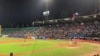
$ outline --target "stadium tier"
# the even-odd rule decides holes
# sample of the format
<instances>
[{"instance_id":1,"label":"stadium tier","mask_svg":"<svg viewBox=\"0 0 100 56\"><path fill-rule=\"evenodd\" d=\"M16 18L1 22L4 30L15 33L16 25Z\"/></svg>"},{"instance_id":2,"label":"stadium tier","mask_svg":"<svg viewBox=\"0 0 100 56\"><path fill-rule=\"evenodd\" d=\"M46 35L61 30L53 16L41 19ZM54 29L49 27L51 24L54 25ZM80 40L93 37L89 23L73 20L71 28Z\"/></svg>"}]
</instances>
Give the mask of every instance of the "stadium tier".
<instances>
[{"instance_id":1,"label":"stadium tier","mask_svg":"<svg viewBox=\"0 0 100 56\"><path fill-rule=\"evenodd\" d=\"M82 23L78 24L80 23L76 24L78 23L72 24L73 23L69 24L61 24L53 25L45 26L37 27L33 27L19 28L5 28L2 30L2 34L4 35L8 35L10 37L22 37L20 38L25 37L26 39L26 35L28 37L30 37L28 36L37 38L42 39L50 38L55 39L67 39L80 38L84 39L88 37L100 37L100 24L98 23L99 24L91 23Z\"/></svg>"},{"instance_id":2,"label":"stadium tier","mask_svg":"<svg viewBox=\"0 0 100 56\"><path fill-rule=\"evenodd\" d=\"M27 32L35 32L33 31L37 29L37 27L27 27L25 28L3 28L2 31L2 35L8 35L10 37L23 37L23 35Z\"/></svg>"},{"instance_id":3,"label":"stadium tier","mask_svg":"<svg viewBox=\"0 0 100 56\"><path fill-rule=\"evenodd\" d=\"M99 24L91 23L85 23L81 24L64 24L54 25L43 27L42 27L35 32L36 36L38 36L38 38L44 37L45 36L47 38L62 39L66 39L70 38L68 39L77 38L81 38L94 37L100 37L100 24L98 23Z\"/></svg>"}]
</instances>

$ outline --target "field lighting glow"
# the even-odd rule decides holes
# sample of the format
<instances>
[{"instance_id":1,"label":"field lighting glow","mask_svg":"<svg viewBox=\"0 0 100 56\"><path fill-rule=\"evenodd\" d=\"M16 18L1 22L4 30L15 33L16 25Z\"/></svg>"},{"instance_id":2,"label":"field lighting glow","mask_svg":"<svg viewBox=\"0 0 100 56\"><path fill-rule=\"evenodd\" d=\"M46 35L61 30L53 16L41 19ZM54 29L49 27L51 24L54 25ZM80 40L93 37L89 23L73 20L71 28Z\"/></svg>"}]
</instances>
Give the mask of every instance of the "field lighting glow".
<instances>
[{"instance_id":1,"label":"field lighting glow","mask_svg":"<svg viewBox=\"0 0 100 56\"><path fill-rule=\"evenodd\" d=\"M41 2L47 3L51 3L53 1L51 0L41 0Z\"/></svg>"},{"instance_id":2,"label":"field lighting glow","mask_svg":"<svg viewBox=\"0 0 100 56\"><path fill-rule=\"evenodd\" d=\"M44 0L45 3L50 3L52 1L50 0Z\"/></svg>"}]
</instances>

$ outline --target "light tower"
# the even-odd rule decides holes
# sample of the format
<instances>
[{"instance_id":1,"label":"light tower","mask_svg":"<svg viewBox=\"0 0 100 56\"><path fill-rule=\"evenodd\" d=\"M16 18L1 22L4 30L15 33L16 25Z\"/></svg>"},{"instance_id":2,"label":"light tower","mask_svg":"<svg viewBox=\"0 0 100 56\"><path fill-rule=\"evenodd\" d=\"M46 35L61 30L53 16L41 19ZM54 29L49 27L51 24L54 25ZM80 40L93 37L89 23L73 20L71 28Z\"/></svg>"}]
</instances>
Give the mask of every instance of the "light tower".
<instances>
[{"instance_id":1,"label":"light tower","mask_svg":"<svg viewBox=\"0 0 100 56\"><path fill-rule=\"evenodd\" d=\"M48 6L51 1L52 0L42 0L44 1L46 10L43 12L43 14L46 18L46 20L48 20L50 12L48 8Z\"/></svg>"}]
</instances>

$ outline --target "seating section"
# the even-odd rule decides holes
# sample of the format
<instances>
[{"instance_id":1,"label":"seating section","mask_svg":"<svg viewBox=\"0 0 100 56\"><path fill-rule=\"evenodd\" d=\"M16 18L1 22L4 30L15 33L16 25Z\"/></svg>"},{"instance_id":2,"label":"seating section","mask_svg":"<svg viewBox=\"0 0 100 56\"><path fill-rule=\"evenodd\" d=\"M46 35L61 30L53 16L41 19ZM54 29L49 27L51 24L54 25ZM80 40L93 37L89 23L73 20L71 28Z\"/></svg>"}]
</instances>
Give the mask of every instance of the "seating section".
<instances>
[{"instance_id":1,"label":"seating section","mask_svg":"<svg viewBox=\"0 0 100 56\"><path fill-rule=\"evenodd\" d=\"M100 37L100 23L97 24L93 23L79 23L81 24L77 23L79 24L63 24L59 25L61 24L57 25L49 26L45 27L41 27L39 30L35 31L35 36L38 36L36 37L41 38L45 36L46 38L50 37L48 38L61 39L66 39L64 38L68 39L69 38L70 39L75 38L79 38L84 39L88 37Z\"/></svg>"},{"instance_id":2,"label":"seating section","mask_svg":"<svg viewBox=\"0 0 100 56\"><path fill-rule=\"evenodd\" d=\"M3 35L10 34L17 32L26 31L34 31L38 28L36 27L27 27L25 28L4 28L2 29L2 33Z\"/></svg>"},{"instance_id":3,"label":"seating section","mask_svg":"<svg viewBox=\"0 0 100 56\"><path fill-rule=\"evenodd\" d=\"M62 24L54 25L39 27L33 27L19 28L3 28L2 33L2 34L9 35L9 37L24 37L35 36L37 38L45 38L43 39L47 38L60 39L65 39L69 38L70 39L75 38L79 38L94 37L100 37L100 22L96 23L97 24L93 23L79 23L75 24L77 23L73 24Z\"/></svg>"}]
</instances>

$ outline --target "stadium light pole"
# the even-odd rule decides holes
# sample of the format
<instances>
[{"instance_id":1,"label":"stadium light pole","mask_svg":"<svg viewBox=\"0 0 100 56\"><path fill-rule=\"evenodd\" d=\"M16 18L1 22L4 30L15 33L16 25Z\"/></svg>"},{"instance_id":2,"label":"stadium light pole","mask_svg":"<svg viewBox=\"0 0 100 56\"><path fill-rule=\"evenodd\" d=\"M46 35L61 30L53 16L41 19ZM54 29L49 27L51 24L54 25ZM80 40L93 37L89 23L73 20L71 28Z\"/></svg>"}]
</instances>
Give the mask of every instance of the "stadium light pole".
<instances>
[{"instance_id":1,"label":"stadium light pole","mask_svg":"<svg viewBox=\"0 0 100 56\"><path fill-rule=\"evenodd\" d=\"M98 0L94 0L95 5L94 3L95 8L95 12L93 13L97 14L98 10Z\"/></svg>"},{"instance_id":2,"label":"stadium light pole","mask_svg":"<svg viewBox=\"0 0 100 56\"><path fill-rule=\"evenodd\" d=\"M100 0L94 0L94 9L95 7L94 12L93 18L96 18L98 13L99 13L99 3L98 5L99 1Z\"/></svg>"},{"instance_id":3,"label":"stadium light pole","mask_svg":"<svg viewBox=\"0 0 100 56\"><path fill-rule=\"evenodd\" d=\"M48 6L51 1L52 0L44 0L45 5L46 9L45 13L44 11L43 13L45 17L46 15L46 20L50 19L49 18L49 16L50 10L49 12Z\"/></svg>"}]
</instances>

